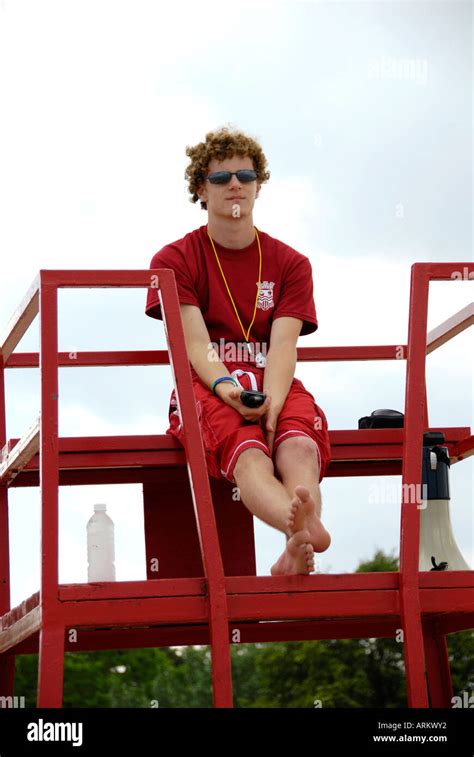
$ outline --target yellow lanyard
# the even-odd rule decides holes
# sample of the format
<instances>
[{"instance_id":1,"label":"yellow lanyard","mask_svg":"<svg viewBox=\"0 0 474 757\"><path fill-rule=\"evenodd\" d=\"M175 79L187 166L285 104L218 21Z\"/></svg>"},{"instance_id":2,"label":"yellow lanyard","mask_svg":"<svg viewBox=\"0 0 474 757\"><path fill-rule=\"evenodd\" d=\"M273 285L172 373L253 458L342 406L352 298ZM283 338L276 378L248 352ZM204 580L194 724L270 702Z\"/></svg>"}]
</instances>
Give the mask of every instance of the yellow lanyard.
<instances>
[{"instance_id":1,"label":"yellow lanyard","mask_svg":"<svg viewBox=\"0 0 474 757\"><path fill-rule=\"evenodd\" d=\"M223 271L212 238L208 232L207 232L211 242L221 273L235 312L243 333L246 342L248 342L250 331L255 319L258 300L260 292L261 283L262 256L258 232L256 226L255 229L259 252L259 272L257 293L254 310L252 321L246 334L233 299Z\"/></svg>"}]
</instances>

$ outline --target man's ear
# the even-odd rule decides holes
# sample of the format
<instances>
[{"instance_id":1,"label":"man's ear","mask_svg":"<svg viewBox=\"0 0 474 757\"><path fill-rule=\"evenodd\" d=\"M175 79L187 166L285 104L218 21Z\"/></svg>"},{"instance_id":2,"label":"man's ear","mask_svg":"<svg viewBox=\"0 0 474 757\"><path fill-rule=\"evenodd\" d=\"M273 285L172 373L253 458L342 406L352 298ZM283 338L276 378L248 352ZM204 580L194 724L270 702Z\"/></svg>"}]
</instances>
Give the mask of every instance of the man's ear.
<instances>
[{"instance_id":1,"label":"man's ear","mask_svg":"<svg viewBox=\"0 0 474 757\"><path fill-rule=\"evenodd\" d=\"M257 189L255 197L257 199L259 196L260 190L262 185L261 184L257 184Z\"/></svg>"},{"instance_id":2,"label":"man's ear","mask_svg":"<svg viewBox=\"0 0 474 757\"><path fill-rule=\"evenodd\" d=\"M197 196L198 194L199 199L203 201L207 201L207 197L205 196L207 193L203 185L199 185L199 186L196 191Z\"/></svg>"}]
</instances>

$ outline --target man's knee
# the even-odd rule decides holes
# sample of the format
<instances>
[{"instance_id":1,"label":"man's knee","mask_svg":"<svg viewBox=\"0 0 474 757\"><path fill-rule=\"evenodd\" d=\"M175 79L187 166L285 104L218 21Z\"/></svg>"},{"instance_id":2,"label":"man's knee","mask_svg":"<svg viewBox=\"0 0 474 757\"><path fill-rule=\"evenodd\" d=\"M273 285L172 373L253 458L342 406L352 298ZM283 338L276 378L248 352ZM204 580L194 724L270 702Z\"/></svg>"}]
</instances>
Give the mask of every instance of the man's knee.
<instances>
[{"instance_id":1,"label":"man's knee","mask_svg":"<svg viewBox=\"0 0 474 757\"><path fill-rule=\"evenodd\" d=\"M243 471L252 467L266 467L273 473L273 463L269 456L261 449L254 447L248 447L240 453L235 464L233 473L235 479Z\"/></svg>"},{"instance_id":2,"label":"man's knee","mask_svg":"<svg viewBox=\"0 0 474 757\"><path fill-rule=\"evenodd\" d=\"M300 465L302 464L315 465L319 470L319 463L318 448L316 442L307 436L301 435L292 435L281 441L275 453L275 465L280 475L290 471L296 464Z\"/></svg>"}]
</instances>

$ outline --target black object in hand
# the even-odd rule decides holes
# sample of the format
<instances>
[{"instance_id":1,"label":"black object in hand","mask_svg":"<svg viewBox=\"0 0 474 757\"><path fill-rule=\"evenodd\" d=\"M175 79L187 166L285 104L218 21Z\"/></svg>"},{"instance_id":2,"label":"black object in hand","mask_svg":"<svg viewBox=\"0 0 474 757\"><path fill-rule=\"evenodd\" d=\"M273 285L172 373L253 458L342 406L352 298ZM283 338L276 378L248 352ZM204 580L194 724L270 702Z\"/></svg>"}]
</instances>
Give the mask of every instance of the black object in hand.
<instances>
[{"instance_id":1,"label":"black object in hand","mask_svg":"<svg viewBox=\"0 0 474 757\"><path fill-rule=\"evenodd\" d=\"M255 408L261 406L265 401L266 397L265 393L256 391L248 390L243 390L240 395L240 399L244 405L251 408Z\"/></svg>"}]
</instances>

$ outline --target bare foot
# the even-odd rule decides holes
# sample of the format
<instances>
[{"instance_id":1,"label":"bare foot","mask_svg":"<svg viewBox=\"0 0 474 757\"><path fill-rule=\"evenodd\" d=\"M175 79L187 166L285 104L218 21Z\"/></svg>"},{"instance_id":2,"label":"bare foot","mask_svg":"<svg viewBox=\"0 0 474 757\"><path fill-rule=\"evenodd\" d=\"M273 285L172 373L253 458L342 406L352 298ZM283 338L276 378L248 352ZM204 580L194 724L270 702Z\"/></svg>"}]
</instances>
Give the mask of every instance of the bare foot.
<instances>
[{"instance_id":1,"label":"bare foot","mask_svg":"<svg viewBox=\"0 0 474 757\"><path fill-rule=\"evenodd\" d=\"M314 562L314 550L309 540L310 535L308 530L301 530L291 536L287 542L285 550L275 564L271 567L271 575L308 574L315 571Z\"/></svg>"},{"instance_id":2,"label":"bare foot","mask_svg":"<svg viewBox=\"0 0 474 757\"><path fill-rule=\"evenodd\" d=\"M304 529L309 531L310 537L309 541L317 552L322 552L328 549L331 542L331 536L324 527L316 511L316 506L314 500L307 487L301 485L295 486L295 495L291 502L291 509L287 525L293 535Z\"/></svg>"}]
</instances>

